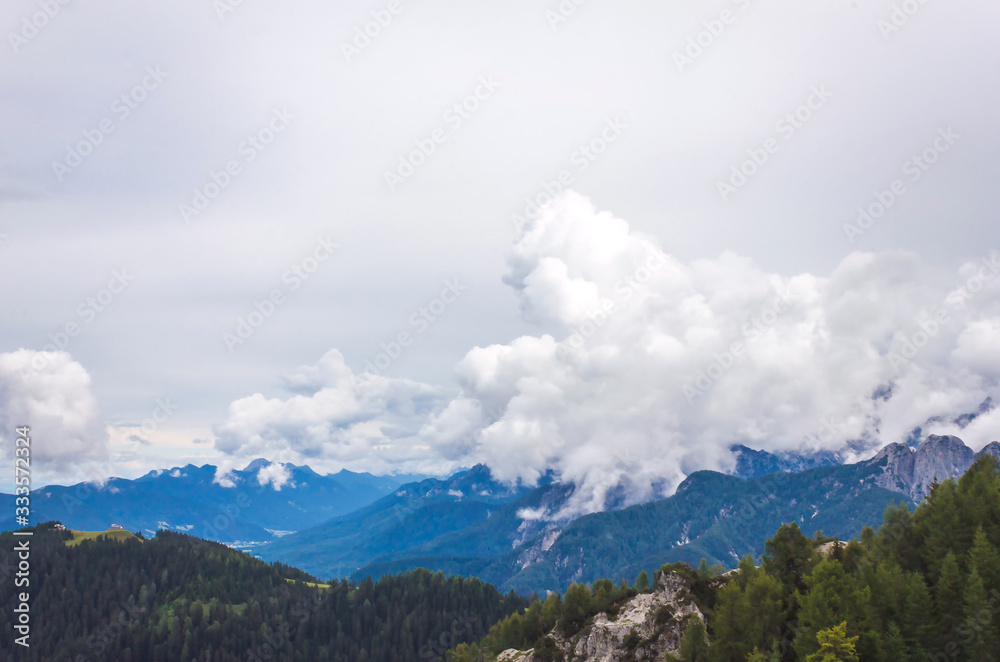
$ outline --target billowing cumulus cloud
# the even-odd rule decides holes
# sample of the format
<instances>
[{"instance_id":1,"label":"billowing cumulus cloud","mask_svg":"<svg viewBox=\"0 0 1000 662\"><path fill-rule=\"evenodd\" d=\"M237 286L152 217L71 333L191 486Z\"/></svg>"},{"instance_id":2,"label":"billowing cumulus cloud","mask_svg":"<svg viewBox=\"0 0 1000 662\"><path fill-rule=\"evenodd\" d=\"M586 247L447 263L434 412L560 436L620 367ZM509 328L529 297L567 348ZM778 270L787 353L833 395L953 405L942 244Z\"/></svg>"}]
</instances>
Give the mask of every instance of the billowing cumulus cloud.
<instances>
[{"instance_id":1,"label":"billowing cumulus cloud","mask_svg":"<svg viewBox=\"0 0 1000 662\"><path fill-rule=\"evenodd\" d=\"M286 387L297 393L286 399L268 398L258 393L230 404L227 421L215 428L216 447L228 455L231 461L222 463L227 469L260 455L275 460L307 463L317 470L333 470L348 466L356 470L389 473L401 465L420 467L424 470L438 471L450 468L437 466L438 456L431 456L417 432L431 412L443 405L445 398L440 389L408 380L369 375L354 375L338 350L329 350L316 366L306 366L285 378Z\"/></svg>"},{"instance_id":2,"label":"billowing cumulus cloud","mask_svg":"<svg viewBox=\"0 0 1000 662\"><path fill-rule=\"evenodd\" d=\"M546 331L503 344L472 348L455 368L462 392L446 403L433 388L401 380L377 380L359 388L335 350L287 381L309 393L272 401L258 394L232 404L229 420L218 429L220 449L264 452L276 448L370 466L374 455L412 468L486 462L500 479L533 481L549 469L579 486L565 514L601 509L612 494L618 502L635 502L670 493L686 475L697 469L731 469L730 445L738 443L773 451L839 451L848 461L865 457L889 442L905 442L915 431L959 434L975 449L998 437L997 413L986 412L970 424L954 422L958 415L975 410L989 396L997 399L1000 286L998 255L985 254L951 274L930 268L917 256L907 252L851 253L828 275L768 273L749 259L730 253L685 264L608 212L598 212L586 198L569 192L550 204L521 233L510 250L505 281L519 293L523 315Z\"/></svg>"},{"instance_id":3,"label":"billowing cumulus cloud","mask_svg":"<svg viewBox=\"0 0 1000 662\"><path fill-rule=\"evenodd\" d=\"M41 479L73 475L86 464L105 462L108 458L108 434L91 388L91 380L87 371L66 352L43 352L22 349L8 353L0 353L0 437L3 441L4 465L9 466L16 426L29 425L31 429L31 462L35 484Z\"/></svg>"}]
</instances>

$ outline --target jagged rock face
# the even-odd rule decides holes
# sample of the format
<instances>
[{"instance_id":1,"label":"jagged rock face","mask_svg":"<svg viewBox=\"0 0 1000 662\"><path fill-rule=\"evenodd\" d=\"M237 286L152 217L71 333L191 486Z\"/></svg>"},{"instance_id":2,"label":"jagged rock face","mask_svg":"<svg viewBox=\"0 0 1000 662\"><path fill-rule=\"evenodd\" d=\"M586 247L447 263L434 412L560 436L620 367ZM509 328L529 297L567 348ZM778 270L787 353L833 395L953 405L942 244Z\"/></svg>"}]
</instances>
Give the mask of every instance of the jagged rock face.
<instances>
[{"instance_id":1,"label":"jagged rock face","mask_svg":"<svg viewBox=\"0 0 1000 662\"><path fill-rule=\"evenodd\" d=\"M562 651L566 660L577 662L637 662L661 660L664 652L677 653L687 617L705 618L690 595L688 582L675 572L661 575L656 591L635 596L624 603L614 618L600 612L583 630L566 641L554 630L550 635ZM498 655L498 662L540 662L532 650L518 651L511 649Z\"/></svg>"},{"instance_id":2,"label":"jagged rock face","mask_svg":"<svg viewBox=\"0 0 1000 662\"><path fill-rule=\"evenodd\" d=\"M935 479L940 482L946 479L961 476L973 463L977 456L960 438L953 436L930 435L914 452L902 444L890 444L881 450L869 463L877 464L885 460L884 473L876 479L876 484L886 489L904 493L916 500L922 499L928 492L931 485ZM1000 455L1000 444L993 442L978 455L986 453Z\"/></svg>"},{"instance_id":3,"label":"jagged rock face","mask_svg":"<svg viewBox=\"0 0 1000 662\"><path fill-rule=\"evenodd\" d=\"M991 455L995 457L1000 461L1000 442L997 441L993 441L990 443L977 453L976 458L980 457L984 455Z\"/></svg>"},{"instance_id":4,"label":"jagged rock face","mask_svg":"<svg viewBox=\"0 0 1000 662\"><path fill-rule=\"evenodd\" d=\"M975 459L975 454L959 437L931 435L915 450L914 479L914 490L921 495L926 495L935 478L939 481L952 477L961 476L973 463Z\"/></svg>"}]
</instances>

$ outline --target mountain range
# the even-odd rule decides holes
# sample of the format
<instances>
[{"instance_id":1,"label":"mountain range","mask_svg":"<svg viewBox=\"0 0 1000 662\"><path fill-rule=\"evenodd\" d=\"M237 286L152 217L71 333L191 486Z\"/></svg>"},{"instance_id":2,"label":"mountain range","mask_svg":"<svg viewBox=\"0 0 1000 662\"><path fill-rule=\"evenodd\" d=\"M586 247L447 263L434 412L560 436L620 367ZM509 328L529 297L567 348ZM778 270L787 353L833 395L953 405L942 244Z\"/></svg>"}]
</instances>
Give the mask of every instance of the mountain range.
<instances>
[{"instance_id":1,"label":"mountain range","mask_svg":"<svg viewBox=\"0 0 1000 662\"><path fill-rule=\"evenodd\" d=\"M217 469L214 465L176 467L170 470L153 471L135 480L112 478L102 484L84 483L68 486L54 485L34 490L31 495L31 518L33 522L60 521L70 528L82 530L105 530L114 523L128 530L151 534L161 529L184 532L211 540L235 544L268 541L290 532L301 530L363 507L392 492L411 477L376 476L344 470L336 474L322 475L305 466L273 463L258 458L241 470L232 471L221 480L216 480ZM14 513L14 496L0 494L0 506L5 515ZM14 528L13 517L0 521L0 531Z\"/></svg>"},{"instance_id":2,"label":"mountain range","mask_svg":"<svg viewBox=\"0 0 1000 662\"><path fill-rule=\"evenodd\" d=\"M557 512L574 488L549 479L534 489L510 489L492 480L486 467L478 466L464 474L405 487L362 510L262 546L257 552L265 559L282 561L319 576L376 577L419 567L479 577L500 587L525 592L565 589L573 581L591 581L606 576L616 580L634 578L639 571L657 569L663 562L684 561L696 564L703 558L732 568L745 553L761 554L766 537L784 522L796 521L810 536L817 530L846 539L858 534L864 525L877 524L887 506L897 501L911 505L924 496L935 476L940 480L962 474L978 456L957 437L931 435L916 450L894 443L869 460L849 465L835 464L831 456L790 458L738 447L737 469L751 478L708 471L693 472L669 498L616 510L594 513L566 522L536 518L532 513ZM780 471L791 461L813 466L799 471ZM1000 443L993 442L980 452L1000 456ZM464 489L471 483L485 489Z\"/></svg>"},{"instance_id":3,"label":"mountain range","mask_svg":"<svg viewBox=\"0 0 1000 662\"><path fill-rule=\"evenodd\" d=\"M523 592L562 591L571 583L609 577L617 581L677 560L696 564L702 559L732 568L746 553L761 554L766 537L783 523L794 521L810 536L818 530L848 540L865 525L878 523L886 507L896 501L912 505L924 497L934 480L961 475L978 456L957 437L931 435L915 448L891 443L869 460L847 465L834 453L812 455L774 454L739 446L731 447L737 463L731 475L706 470L692 473L669 498L562 520L551 518L573 496L574 486L549 473L535 486L498 482L482 464L446 478L426 478L402 484L401 478L344 472L323 476L306 467L257 460L219 482L212 465L153 472L136 480L112 479L102 485L51 486L32 493L33 520L60 520L72 529L104 529L114 522L130 530L152 532L161 528L185 532L251 550L263 559L292 565L322 578L382 576L420 567L480 578L504 590ZM993 442L978 453L1000 456L1000 443ZM0 530L13 527L13 522L0 522ZM14 497L2 495L0 505Z\"/></svg>"}]
</instances>

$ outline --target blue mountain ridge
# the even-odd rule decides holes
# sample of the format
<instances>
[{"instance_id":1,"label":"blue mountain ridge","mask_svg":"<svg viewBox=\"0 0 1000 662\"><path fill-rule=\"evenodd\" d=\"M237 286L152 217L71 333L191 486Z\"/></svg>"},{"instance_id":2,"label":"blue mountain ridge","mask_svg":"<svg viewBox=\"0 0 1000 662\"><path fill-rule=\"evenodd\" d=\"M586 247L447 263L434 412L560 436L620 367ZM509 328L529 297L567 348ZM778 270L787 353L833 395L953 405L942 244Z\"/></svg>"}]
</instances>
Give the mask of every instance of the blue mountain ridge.
<instances>
[{"instance_id":1,"label":"blue mountain ridge","mask_svg":"<svg viewBox=\"0 0 1000 662\"><path fill-rule=\"evenodd\" d=\"M304 529L335 517L364 507L398 488L402 480L393 477L343 471L323 476L307 466L282 465L288 479L277 487L272 481L261 485L260 471L273 463L259 458L243 469L230 472L231 487L215 482L216 467L212 465L176 467L168 470L154 471L135 479L111 478L103 484L83 483L67 486L54 485L35 489L31 494L31 522L59 521L69 528L83 530L104 530L115 523L128 530L151 534L162 527L229 544L268 541L288 532ZM0 506L5 514L13 514L14 499L13 495L0 495ZM0 530L14 529L14 520L10 517L0 521Z\"/></svg>"},{"instance_id":2,"label":"blue mountain ridge","mask_svg":"<svg viewBox=\"0 0 1000 662\"><path fill-rule=\"evenodd\" d=\"M632 580L639 571L657 569L663 562L684 561L696 564L703 558L732 568L745 553L761 554L765 540L784 522L796 521L810 536L817 530L846 539L858 534L864 525L877 526L886 507L895 501L913 505L934 478L942 479L962 474L977 456L956 437L929 436L916 450L895 443L870 460L848 465L832 464L829 457L799 459L817 465L801 471L764 472L766 466L778 467L790 460L755 450L749 478L709 471L693 472L669 498L560 522L524 517L527 511L557 512L574 488L551 480L533 489L505 489L493 481L486 466L471 470L479 484L491 486L479 499L457 488L467 474L405 487L365 509L285 537L258 549L263 559L290 564L322 577L377 577L419 567L472 576L521 593L564 590L572 581L591 581L606 576ZM979 453L1000 456L1000 444L993 442Z\"/></svg>"}]
</instances>

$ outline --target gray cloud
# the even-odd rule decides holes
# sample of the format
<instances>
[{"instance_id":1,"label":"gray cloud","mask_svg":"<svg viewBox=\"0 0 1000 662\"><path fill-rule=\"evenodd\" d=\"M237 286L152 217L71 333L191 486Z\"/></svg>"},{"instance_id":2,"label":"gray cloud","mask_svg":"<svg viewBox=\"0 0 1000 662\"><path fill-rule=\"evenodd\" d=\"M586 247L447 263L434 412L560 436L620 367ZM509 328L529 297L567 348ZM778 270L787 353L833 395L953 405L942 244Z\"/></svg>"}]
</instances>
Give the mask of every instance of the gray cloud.
<instances>
[{"instance_id":1,"label":"gray cloud","mask_svg":"<svg viewBox=\"0 0 1000 662\"><path fill-rule=\"evenodd\" d=\"M226 408L253 393L278 393L289 366L313 364L334 346L356 373L451 276L469 285L467 295L384 374L392 384L407 379L422 386L397 397L399 408L423 388L464 396L426 420L362 412L381 431L346 455L361 466L390 466L359 455L380 438L426 434L433 466L445 467L477 452L479 426L521 391L500 379L489 394L470 391L469 347L483 347L502 372L537 354L540 366L568 332L566 324L607 285L579 246L529 246L513 232L511 219L566 170L575 189L629 222L631 234L671 255L671 289L656 296L681 308L640 310L643 321L663 328L653 342L658 355L690 357L679 368L698 370L735 327L718 327L717 315L761 314L770 292L795 279L823 310L822 319L801 321L860 352L883 351L911 320L908 302L951 287L955 267L998 245L996 88L984 83L1000 64L994 29L1000 10L990 1L925 5L898 30L884 35L878 23L891 15L893 1L802 6L793 2L589 2L555 25L547 14L560 3L403 3L403 10L349 63L342 49L384 4L305 1L288 8L244 2L222 17L205 1L69 4L15 50L9 40L39 8L35 0L13 0L0 13L8 49L0 67L0 122L11 128L0 145L0 281L0 351L39 350L76 315L77 305L106 285L110 271L127 266L137 278L67 349L92 378L91 391L110 421L141 420L164 392L186 405L157 432L206 439L214 422L225 427L220 442L230 453L254 443L267 456L293 446L280 426L253 441ZM312 248L316 237L331 235L342 247L233 355L221 340ZM392 193L383 175L437 127L448 126L444 113L475 90L480 77L494 77L500 87ZM990 316L975 321L956 314L945 353L927 347L920 355L984 377L992 365ZM907 191L852 245L843 230L898 177ZM771 137L780 146L727 202L717 193L719 183ZM913 182L903 167L949 125L963 137ZM189 225L178 211L235 159L241 170ZM681 72L674 60L725 8L737 17ZM823 85L832 96L788 138L777 124ZM241 147L285 107L295 119L251 160ZM575 158L613 117L627 118L628 127L592 161ZM60 182L53 169L97 129L103 137ZM656 471L672 481L689 467L714 461L715 451L705 450ZM822 366L824 378L868 387L882 368L843 377L832 359ZM330 387L323 376L286 383L307 400ZM699 403L727 396L741 410L744 393L720 382ZM134 92L157 66L166 75L151 89ZM780 318L778 329L814 305L800 302ZM300 432L294 443L322 456L322 445ZM532 398L555 398L548 375ZM989 389L973 379L961 399ZM917 391L913 411L935 409ZM896 373L898 398L908 393L905 374ZM664 426L690 431L666 411ZM508 283L501 282L513 239ZM788 404L819 415L808 402ZM697 435L726 436L713 426ZM771 348L762 336L753 352ZM770 377L792 378L774 366ZM748 439L764 434L747 424Z\"/></svg>"}]
</instances>

